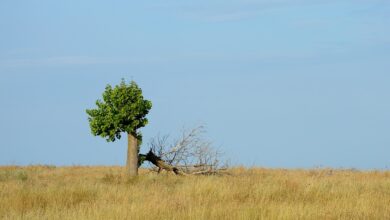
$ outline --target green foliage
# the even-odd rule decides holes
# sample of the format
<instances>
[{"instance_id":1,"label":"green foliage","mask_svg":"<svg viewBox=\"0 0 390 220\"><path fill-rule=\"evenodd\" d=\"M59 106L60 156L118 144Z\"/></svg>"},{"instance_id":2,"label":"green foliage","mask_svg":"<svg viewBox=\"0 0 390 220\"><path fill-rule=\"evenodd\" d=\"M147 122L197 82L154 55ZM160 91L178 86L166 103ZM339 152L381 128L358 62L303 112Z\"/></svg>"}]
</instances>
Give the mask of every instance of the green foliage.
<instances>
[{"instance_id":1,"label":"green foliage","mask_svg":"<svg viewBox=\"0 0 390 220\"><path fill-rule=\"evenodd\" d=\"M87 109L86 111L89 116L88 118L93 135L97 136L98 135L107 139L107 141L114 141L121 138L121 132L125 132L135 135L140 142L142 138L141 133L136 130L143 127L148 123L148 119L145 117L149 112L152 106L151 101L143 99L142 91L134 81L127 85L123 78L121 83L113 88L111 85L107 85L103 95L103 100L96 100L97 109Z\"/></svg>"},{"instance_id":2,"label":"green foliage","mask_svg":"<svg viewBox=\"0 0 390 220\"><path fill-rule=\"evenodd\" d=\"M138 167L139 167L144 163L146 159L146 155L142 154L139 154L138 157Z\"/></svg>"}]
</instances>

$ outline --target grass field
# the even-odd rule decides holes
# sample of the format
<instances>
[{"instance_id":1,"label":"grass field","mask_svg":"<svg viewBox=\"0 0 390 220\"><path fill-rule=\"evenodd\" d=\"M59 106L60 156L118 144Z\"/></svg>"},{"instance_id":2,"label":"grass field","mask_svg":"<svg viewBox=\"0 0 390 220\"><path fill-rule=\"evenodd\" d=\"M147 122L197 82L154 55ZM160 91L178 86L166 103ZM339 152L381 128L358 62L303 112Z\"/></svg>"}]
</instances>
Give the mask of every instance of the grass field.
<instances>
[{"instance_id":1,"label":"grass field","mask_svg":"<svg viewBox=\"0 0 390 220\"><path fill-rule=\"evenodd\" d=\"M183 177L166 174L157 175L143 170L138 178L128 180L122 175L123 169L119 167L74 167L30 166L28 167L0 167L0 219L7 219L195 219L390 219L390 172L322 169L306 170L291 170L252 168L253 169L235 168L230 170L231 175L219 176L189 176Z\"/></svg>"}]
</instances>

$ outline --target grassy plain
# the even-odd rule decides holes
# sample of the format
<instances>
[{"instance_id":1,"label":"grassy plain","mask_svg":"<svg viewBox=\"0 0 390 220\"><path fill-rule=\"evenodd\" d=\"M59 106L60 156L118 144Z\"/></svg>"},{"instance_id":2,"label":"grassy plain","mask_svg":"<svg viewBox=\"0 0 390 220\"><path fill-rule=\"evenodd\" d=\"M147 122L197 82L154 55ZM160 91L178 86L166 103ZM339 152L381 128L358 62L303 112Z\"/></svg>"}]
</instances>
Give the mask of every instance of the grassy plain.
<instances>
[{"instance_id":1,"label":"grassy plain","mask_svg":"<svg viewBox=\"0 0 390 220\"><path fill-rule=\"evenodd\" d=\"M190 176L182 177L169 174L156 174L143 170L138 178L128 179L123 176L123 169L119 167L77 167L30 166L26 167L0 167L0 219L140 219L306 219L390 219L390 172L322 169L302 170L269 169L257 168L234 168L230 170L231 175L217 176Z\"/></svg>"}]
</instances>

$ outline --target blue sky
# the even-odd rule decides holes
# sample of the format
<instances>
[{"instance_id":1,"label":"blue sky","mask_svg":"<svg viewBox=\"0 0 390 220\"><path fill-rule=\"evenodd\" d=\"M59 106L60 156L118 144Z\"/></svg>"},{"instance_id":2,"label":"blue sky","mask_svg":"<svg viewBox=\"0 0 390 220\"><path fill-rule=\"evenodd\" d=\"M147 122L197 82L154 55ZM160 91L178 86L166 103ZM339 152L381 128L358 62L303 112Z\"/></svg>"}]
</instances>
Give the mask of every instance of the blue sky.
<instances>
[{"instance_id":1,"label":"blue sky","mask_svg":"<svg viewBox=\"0 0 390 220\"><path fill-rule=\"evenodd\" d=\"M70 165L121 165L125 164L126 139L111 144L99 137L92 136L89 129L85 109L93 107L96 99L100 98L106 84L118 84L121 78L134 79L143 89L145 97L154 103L149 116L150 124L142 130L146 142L158 134L178 135L183 126L190 127L205 123L208 130L207 137L231 159L232 163L253 166L297 168L309 168L321 166L338 168L385 169L390 167L390 35L390 1L382 0L272 0L188 1L159 0L138 2L120 1L0 1L0 165L14 164L18 165L39 164ZM145 144L141 150L148 150Z\"/></svg>"}]
</instances>

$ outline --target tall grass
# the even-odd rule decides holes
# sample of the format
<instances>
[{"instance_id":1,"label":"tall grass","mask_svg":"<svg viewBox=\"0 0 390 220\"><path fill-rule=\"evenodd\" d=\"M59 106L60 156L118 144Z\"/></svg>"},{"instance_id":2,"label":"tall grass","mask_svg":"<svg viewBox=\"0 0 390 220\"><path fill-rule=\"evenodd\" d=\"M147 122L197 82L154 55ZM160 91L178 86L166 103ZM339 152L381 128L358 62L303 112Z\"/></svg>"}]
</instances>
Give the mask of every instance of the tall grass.
<instances>
[{"instance_id":1,"label":"tall grass","mask_svg":"<svg viewBox=\"0 0 390 220\"><path fill-rule=\"evenodd\" d=\"M7 219L390 219L390 172L319 169L311 170L255 169L235 168L230 171L232 175L220 176L191 176L181 177L168 174L157 175L143 170L138 178L128 179L122 175L123 170L119 167L63 167L31 166L27 167L0 167L0 219Z\"/></svg>"}]
</instances>

